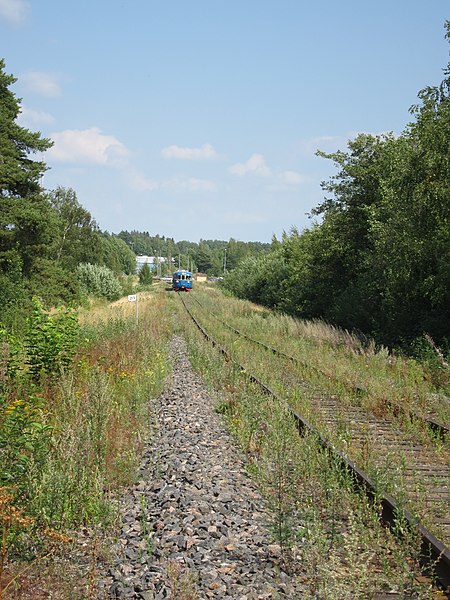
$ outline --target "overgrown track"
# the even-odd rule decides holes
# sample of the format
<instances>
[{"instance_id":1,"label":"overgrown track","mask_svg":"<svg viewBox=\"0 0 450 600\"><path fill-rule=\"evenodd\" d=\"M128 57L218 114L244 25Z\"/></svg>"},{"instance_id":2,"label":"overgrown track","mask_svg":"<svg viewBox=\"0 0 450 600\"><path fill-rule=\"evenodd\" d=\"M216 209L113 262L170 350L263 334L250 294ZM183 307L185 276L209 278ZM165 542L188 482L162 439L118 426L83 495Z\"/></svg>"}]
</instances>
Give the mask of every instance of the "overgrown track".
<instances>
[{"instance_id":1,"label":"overgrown track","mask_svg":"<svg viewBox=\"0 0 450 600\"><path fill-rule=\"evenodd\" d=\"M287 354L277 349L251 337L221 319L216 315L209 313L225 327L239 336L260 347L307 369L315 372L321 375L325 378L330 378L330 375L319 369L313 365L307 363L297 358ZM409 411L406 415L409 419L416 421L422 421L423 425L427 427L442 439L445 439L450 433L450 426L442 423L430 417L421 418L412 411ZM351 393L356 394L364 393L364 389L360 386L348 385L345 381L341 381L335 378L335 381L348 388ZM393 413L401 413L405 415L404 408L393 402L387 399L386 403ZM192 299L200 306L202 310L206 310L202 303L195 297Z\"/></svg>"},{"instance_id":2,"label":"overgrown track","mask_svg":"<svg viewBox=\"0 0 450 600\"><path fill-rule=\"evenodd\" d=\"M387 523L397 526L399 514L413 527L417 529L422 540L422 563L426 571L433 570L444 589L450 586L450 550L445 545L450 541L450 517L448 513L450 482L450 473L447 462L432 449L419 444L410 436L399 430L393 417L378 417L360 407L344 405L338 397L316 393L310 396L313 411L319 414L318 424L313 426L288 403L257 377L249 372L247 367L234 358L229 351L212 338L187 305L184 299L180 296L181 301L193 321L205 337L224 354L227 359L233 362L254 382L279 401L285 403L296 422L299 431L309 430L316 434L331 456L352 472L356 481L363 486L369 496L380 498L380 484L376 484L366 473L356 466L355 462L363 463L364 452L370 450L370 460L386 472L391 462L386 458L402 456L402 469L388 473L392 486L395 490L395 480L401 479L401 489L406 495L401 505L389 494L381 493L382 517ZM337 419L346 423L348 442L338 448L327 439L327 434L336 424ZM245 335L248 341L258 344L292 362L297 360ZM240 331L221 321L222 325L234 331L235 335L242 335ZM424 527L418 520L427 522L428 527ZM414 514L404 507L414 507Z\"/></svg>"}]
</instances>

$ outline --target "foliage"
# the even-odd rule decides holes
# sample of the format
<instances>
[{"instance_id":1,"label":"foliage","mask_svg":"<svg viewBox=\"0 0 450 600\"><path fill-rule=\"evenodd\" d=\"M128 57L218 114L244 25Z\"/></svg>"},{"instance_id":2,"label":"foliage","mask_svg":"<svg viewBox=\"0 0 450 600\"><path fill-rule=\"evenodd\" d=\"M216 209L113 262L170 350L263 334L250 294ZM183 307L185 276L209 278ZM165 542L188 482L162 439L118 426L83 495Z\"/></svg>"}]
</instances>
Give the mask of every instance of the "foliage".
<instances>
[{"instance_id":1,"label":"foliage","mask_svg":"<svg viewBox=\"0 0 450 600\"><path fill-rule=\"evenodd\" d=\"M142 267L139 273L139 281L142 286L151 285L153 280L153 275L148 264L146 262Z\"/></svg>"},{"instance_id":2,"label":"foliage","mask_svg":"<svg viewBox=\"0 0 450 600\"><path fill-rule=\"evenodd\" d=\"M228 241L220 240L201 240L197 243L184 240L177 242L172 238L158 235L152 236L147 232L129 231L122 231L117 235L138 255L160 256L166 258L166 265L172 265L174 259L176 265L194 271L199 271L218 276L223 274L225 267L225 259L227 270L232 270L247 256L267 253L272 245L260 242L241 242L232 238Z\"/></svg>"},{"instance_id":3,"label":"foliage","mask_svg":"<svg viewBox=\"0 0 450 600\"><path fill-rule=\"evenodd\" d=\"M198 270L203 273L210 273L213 266L213 257L211 252L208 247L205 243L201 243L198 249L195 254L195 260Z\"/></svg>"},{"instance_id":4,"label":"foliage","mask_svg":"<svg viewBox=\"0 0 450 600\"><path fill-rule=\"evenodd\" d=\"M77 266L77 273L80 283L86 294L105 298L109 300L115 300L119 298L123 292L119 281L114 274L109 268L95 264L83 263Z\"/></svg>"},{"instance_id":5,"label":"foliage","mask_svg":"<svg viewBox=\"0 0 450 600\"><path fill-rule=\"evenodd\" d=\"M12 75L6 75L4 61L0 60L0 198L1 202L0 221L0 300L2 307L2 319L10 327L21 326L20 312L26 314L33 295L39 295L48 305L73 304L80 301L80 290L75 271L79 263L96 263L109 268L118 274L133 274L135 270L135 255L119 237L100 233L94 219L86 209L81 206L73 189L58 187L46 195L41 186L42 177L47 167L43 160L33 160L32 155L45 152L53 143L48 139L42 138L40 133L34 133L16 123L21 110L20 102L9 88L17 81ZM112 292L112 283L106 297L117 295L118 291Z\"/></svg>"},{"instance_id":6,"label":"foliage","mask_svg":"<svg viewBox=\"0 0 450 600\"><path fill-rule=\"evenodd\" d=\"M136 275L119 275L118 278L121 287L122 293L125 296L136 292Z\"/></svg>"},{"instance_id":7,"label":"foliage","mask_svg":"<svg viewBox=\"0 0 450 600\"><path fill-rule=\"evenodd\" d=\"M59 186L50 193L49 197L51 205L57 217L57 233L54 238L53 247L53 257L54 261L68 270L73 271L79 263L92 261L92 258L99 254L101 245L96 233L98 229L96 223L86 209L82 207L78 201L76 193L73 189Z\"/></svg>"},{"instance_id":8,"label":"foliage","mask_svg":"<svg viewBox=\"0 0 450 600\"><path fill-rule=\"evenodd\" d=\"M45 376L54 376L71 366L77 348L79 329L77 315L74 311L60 308L52 314L45 312L41 303L38 299L34 299L34 309L28 320L28 330L26 338L27 360L30 374L33 380L38 381Z\"/></svg>"},{"instance_id":9,"label":"foliage","mask_svg":"<svg viewBox=\"0 0 450 600\"><path fill-rule=\"evenodd\" d=\"M412 349L413 356L421 363L425 371L427 379L433 383L436 387L445 389L448 385L450 381L450 370L448 360L444 355L441 349L437 346L432 338L427 333L413 340Z\"/></svg>"},{"instance_id":10,"label":"foliage","mask_svg":"<svg viewBox=\"0 0 450 600\"><path fill-rule=\"evenodd\" d=\"M8 89L16 80L13 76L5 74L5 61L0 60L0 196L1 203L0 222L0 272L3 276L7 288L10 274L10 265L14 264L12 279L14 285L17 281L19 265L23 275L29 275L33 270L36 257L46 255L52 239L54 220L50 206L41 189L40 180L46 168L42 161L33 161L29 156L35 153L43 152L52 145L50 140L41 138L40 133L33 133L17 124L16 120L20 112L19 102L12 91Z\"/></svg>"},{"instance_id":11,"label":"foliage","mask_svg":"<svg viewBox=\"0 0 450 600\"><path fill-rule=\"evenodd\" d=\"M240 297L271 307L277 307L280 302L279 292L281 283L287 275L282 254L280 251L275 251L267 255L249 256L243 260L233 271L227 273L223 281L222 285L232 293Z\"/></svg>"},{"instance_id":12,"label":"foliage","mask_svg":"<svg viewBox=\"0 0 450 600\"><path fill-rule=\"evenodd\" d=\"M281 252L284 262L284 274L280 281L278 265L267 262L269 272L264 276L257 274L262 285L271 280L278 284L278 290L264 297L253 285L255 277L248 271L248 281L244 283L240 269L225 279L225 286L234 293L305 318L321 318L349 329L360 330L389 346L407 348L425 332L447 349L450 336L450 206L450 157L448 141L450 137L450 69L446 69L445 78L440 86L426 88L419 93L419 104L410 109L415 121L407 126L400 136L360 134L348 143L348 150L329 154L318 152L320 156L333 161L338 173L322 184L327 198L311 212L321 220L300 234L295 229L280 242L272 243L271 257ZM447 37L450 26L447 22Z\"/></svg>"},{"instance_id":13,"label":"foliage","mask_svg":"<svg viewBox=\"0 0 450 600\"><path fill-rule=\"evenodd\" d=\"M7 331L5 327L0 322L0 393L4 391L8 381L15 378L20 371L21 360L22 356L22 350L21 343L17 337Z\"/></svg>"},{"instance_id":14,"label":"foliage","mask_svg":"<svg viewBox=\"0 0 450 600\"><path fill-rule=\"evenodd\" d=\"M14 77L5 73L5 62L0 59L0 145L0 152L2 159L0 166L0 195L2 199L15 198L29 199L35 197L41 193L40 179L45 169L45 163L37 161L32 161L29 157L30 153L43 152L52 145L51 140L42 138L40 133L33 133L17 124L16 120L20 112L19 102L14 93L7 89L17 81Z\"/></svg>"},{"instance_id":15,"label":"foliage","mask_svg":"<svg viewBox=\"0 0 450 600\"><path fill-rule=\"evenodd\" d=\"M0 305L2 308L2 322L12 324L19 317L23 314L26 295L26 288L24 279L22 273L22 261L19 253L16 249L2 253L3 255L0 259Z\"/></svg>"},{"instance_id":16,"label":"foliage","mask_svg":"<svg viewBox=\"0 0 450 600\"><path fill-rule=\"evenodd\" d=\"M62 258L66 249L63 243L66 236L63 227L63 204L54 201L43 193L40 182L47 165L41 160L33 160L31 155L45 152L52 144L51 140L42 138L40 133L33 133L17 124L16 120L20 112L20 102L9 88L17 80L12 76L5 74L5 62L0 60L0 198L1 203L0 220L0 299L3 310L2 319L11 327L18 325L21 312L26 314L33 292L51 302L75 300L78 294L76 283L70 281L70 266L65 260L64 265L55 265L54 260Z\"/></svg>"},{"instance_id":17,"label":"foliage","mask_svg":"<svg viewBox=\"0 0 450 600\"><path fill-rule=\"evenodd\" d=\"M28 495L28 477L30 469L38 471L42 469L48 450L48 445L52 429L45 423L45 401L42 397L35 395L19 398L14 398L8 401L5 397L0 398L0 453L2 457L2 468L0 472L0 486L14 486L16 494L23 499Z\"/></svg>"},{"instance_id":18,"label":"foliage","mask_svg":"<svg viewBox=\"0 0 450 600\"><path fill-rule=\"evenodd\" d=\"M142 447L142 440L149 431L149 398L161 392L169 367L165 349L170 330L168 314L162 303L166 296L162 295L157 300L143 304L139 328L135 327L134 312L122 313L129 305L115 305L92 310L89 317L95 321L80 334L75 312L62 309L46 312L39 301L34 301L34 310L28 321L28 333L25 346L4 327L0 327L0 576L0 595L41 557L49 557L56 548L54 542L71 541L61 530L98 523L103 527L113 520L113 495L121 486L130 484L134 477ZM78 360L72 361L76 351Z\"/></svg>"},{"instance_id":19,"label":"foliage","mask_svg":"<svg viewBox=\"0 0 450 600\"><path fill-rule=\"evenodd\" d=\"M54 440L41 473L32 481L33 510L42 515L49 524L60 527L67 527L86 522L109 522L112 508L109 502L114 490L132 480L141 450L142 439L147 435L149 424L149 398L156 395L162 388L169 366L163 349L169 334L168 315L161 303L162 298L142 307L139 329L134 326L134 313L126 303L127 315L123 314L123 305L92 310L83 316L94 321L89 325L82 325L83 346L78 346L79 358L77 366L60 378L55 389L51 419L54 430Z\"/></svg>"},{"instance_id":20,"label":"foliage","mask_svg":"<svg viewBox=\"0 0 450 600\"><path fill-rule=\"evenodd\" d=\"M102 232L98 237L100 248L99 255L96 260L90 262L97 262L106 266L112 270L116 274L123 274L130 275L135 274L136 268L136 258L134 253L121 238L115 235L111 235L106 232Z\"/></svg>"},{"instance_id":21,"label":"foliage","mask_svg":"<svg viewBox=\"0 0 450 600\"><path fill-rule=\"evenodd\" d=\"M74 306L80 302L82 298L82 292L80 284L75 272L67 269L53 260L48 258L37 258L35 262L38 269L37 273L30 276L26 282L27 298L28 296L27 306L32 306L31 297L39 297L46 306L58 306L62 304L70 306Z\"/></svg>"}]
</instances>

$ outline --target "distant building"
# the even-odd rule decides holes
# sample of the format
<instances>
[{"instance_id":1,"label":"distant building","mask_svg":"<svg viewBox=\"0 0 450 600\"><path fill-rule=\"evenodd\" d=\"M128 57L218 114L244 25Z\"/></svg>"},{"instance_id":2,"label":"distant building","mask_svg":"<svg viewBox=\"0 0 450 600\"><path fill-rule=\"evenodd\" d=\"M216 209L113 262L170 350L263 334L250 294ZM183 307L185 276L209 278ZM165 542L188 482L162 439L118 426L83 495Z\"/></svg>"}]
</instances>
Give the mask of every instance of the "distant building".
<instances>
[{"instance_id":1,"label":"distant building","mask_svg":"<svg viewBox=\"0 0 450 600\"><path fill-rule=\"evenodd\" d=\"M207 281L207 275L203 273L197 273L196 277L196 281L200 282Z\"/></svg>"},{"instance_id":2,"label":"distant building","mask_svg":"<svg viewBox=\"0 0 450 600\"><path fill-rule=\"evenodd\" d=\"M157 257L153 256L139 255L141 256L136 256L136 272L139 273L142 268L144 264L148 264L149 268L153 271L153 270L158 271L158 265L166 264L167 260L166 257L160 257L162 256Z\"/></svg>"}]
</instances>

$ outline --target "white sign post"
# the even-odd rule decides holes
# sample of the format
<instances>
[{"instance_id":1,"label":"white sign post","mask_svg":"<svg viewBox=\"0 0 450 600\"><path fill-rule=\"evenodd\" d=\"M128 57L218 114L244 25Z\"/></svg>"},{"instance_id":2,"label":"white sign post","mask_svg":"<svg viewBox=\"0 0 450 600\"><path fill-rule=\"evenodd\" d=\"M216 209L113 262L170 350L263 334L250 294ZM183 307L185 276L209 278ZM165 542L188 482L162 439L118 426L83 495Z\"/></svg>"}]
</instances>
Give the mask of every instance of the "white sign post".
<instances>
[{"instance_id":1,"label":"white sign post","mask_svg":"<svg viewBox=\"0 0 450 600\"><path fill-rule=\"evenodd\" d=\"M138 323L138 295L136 294L131 294L133 295L128 295L128 301L131 302L135 302L136 304L136 313L135 311L136 319L136 326Z\"/></svg>"}]
</instances>

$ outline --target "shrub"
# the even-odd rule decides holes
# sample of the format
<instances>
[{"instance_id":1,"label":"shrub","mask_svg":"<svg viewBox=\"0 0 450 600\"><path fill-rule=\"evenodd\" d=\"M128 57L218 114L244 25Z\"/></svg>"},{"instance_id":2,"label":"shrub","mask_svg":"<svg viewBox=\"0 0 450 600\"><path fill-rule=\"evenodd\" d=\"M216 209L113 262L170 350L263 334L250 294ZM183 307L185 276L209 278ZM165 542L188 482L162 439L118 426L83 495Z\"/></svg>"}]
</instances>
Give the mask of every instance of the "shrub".
<instances>
[{"instance_id":1,"label":"shrub","mask_svg":"<svg viewBox=\"0 0 450 600\"><path fill-rule=\"evenodd\" d=\"M279 294L281 283L286 275L286 268L282 257L279 251L275 251L268 255L250 256L241 261L239 265L232 271L227 274L222 284L223 287L234 295L240 298L245 299L270 307L276 307L280 299Z\"/></svg>"},{"instance_id":2,"label":"shrub","mask_svg":"<svg viewBox=\"0 0 450 600\"><path fill-rule=\"evenodd\" d=\"M127 295L135 293L136 289L136 275L119 275L118 280L121 286L122 291L122 295Z\"/></svg>"},{"instance_id":3,"label":"shrub","mask_svg":"<svg viewBox=\"0 0 450 600\"><path fill-rule=\"evenodd\" d=\"M94 264L86 263L81 263L77 268L77 272L80 283L86 293L98 297L103 297L109 300L117 300L122 294L122 289L119 281L112 271L106 267Z\"/></svg>"},{"instance_id":4,"label":"shrub","mask_svg":"<svg viewBox=\"0 0 450 600\"><path fill-rule=\"evenodd\" d=\"M61 308L51 315L44 311L41 302L37 299L33 299L34 309L28 320L28 329L26 339L26 345L28 357L27 361L32 378L37 381L44 375L55 375L70 365L75 354L79 332L79 326L76 311Z\"/></svg>"}]
</instances>

